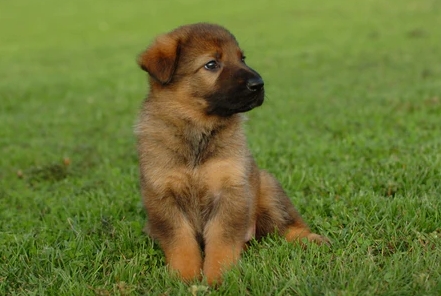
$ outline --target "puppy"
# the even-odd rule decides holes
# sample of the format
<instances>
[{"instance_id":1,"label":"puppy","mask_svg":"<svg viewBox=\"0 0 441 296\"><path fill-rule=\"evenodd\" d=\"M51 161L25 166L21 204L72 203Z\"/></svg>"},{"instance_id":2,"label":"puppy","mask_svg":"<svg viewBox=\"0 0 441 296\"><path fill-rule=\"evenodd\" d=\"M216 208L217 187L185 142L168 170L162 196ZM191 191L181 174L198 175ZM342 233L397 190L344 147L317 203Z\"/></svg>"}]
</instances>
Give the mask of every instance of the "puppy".
<instances>
[{"instance_id":1,"label":"puppy","mask_svg":"<svg viewBox=\"0 0 441 296\"><path fill-rule=\"evenodd\" d=\"M150 92L143 104L136 130L140 167L140 184L143 201L148 216L147 231L159 244L164 252L169 269L186 281L200 278L203 272L209 285L221 282L222 273L238 261L245 243L253 237L257 239L274 232L291 241L309 240L319 244L327 242L326 238L311 232L275 178L267 172L259 170L247 146L242 124L243 113L261 105L264 100L264 82L259 74L245 63L245 57L234 36L224 28L215 24L200 23L180 27L164 35L159 36L147 50L140 55L138 62L141 68L149 74Z\"/></svg>"}]
</instances>

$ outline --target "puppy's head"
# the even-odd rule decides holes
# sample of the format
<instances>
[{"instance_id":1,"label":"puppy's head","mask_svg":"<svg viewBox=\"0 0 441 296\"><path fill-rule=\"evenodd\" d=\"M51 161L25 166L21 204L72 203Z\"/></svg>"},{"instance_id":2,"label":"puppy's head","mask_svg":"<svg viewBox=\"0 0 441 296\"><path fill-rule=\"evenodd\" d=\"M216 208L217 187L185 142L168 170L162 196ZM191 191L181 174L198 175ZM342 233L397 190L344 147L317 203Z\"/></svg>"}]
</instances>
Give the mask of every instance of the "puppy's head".
<instances>
[{"instance_id":1,"label":"puppy's head","mask_svg":"<svg viewBox=\"0 0 441 296\"><path fill-rule=\"evenodd\" d=\"M178 96L200 101L201 111L209 115L216 115L226 117L238 113L248 111L262 104L264 97L264 82L258 73L246 65L245 57L234 36L223 27L211 24L201 23L180 27L167 34L159 36L147 50L140 55L138 62L141 68L150 74L151 92L160 91L164 89L175 91Z\"/></svg>"}]
</instances>

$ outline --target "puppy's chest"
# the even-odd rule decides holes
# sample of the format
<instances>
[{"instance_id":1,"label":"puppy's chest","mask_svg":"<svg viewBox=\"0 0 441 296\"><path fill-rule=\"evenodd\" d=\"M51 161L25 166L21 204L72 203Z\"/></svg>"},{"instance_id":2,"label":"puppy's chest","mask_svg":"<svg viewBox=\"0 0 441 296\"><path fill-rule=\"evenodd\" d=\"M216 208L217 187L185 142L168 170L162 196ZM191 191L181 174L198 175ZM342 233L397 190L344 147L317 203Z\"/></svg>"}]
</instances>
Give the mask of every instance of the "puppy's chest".
<instances>
[{"instance_id":1,"label":"puppy's chest","mask_svg":"<svg viewBox=\"0 0 441 296\"><path fill-rule=\"evenodd\" d=\"M209 218L215 208L221 197L222 188L214 186L213 179L208 177L211 174L205 170L205 166L201 166L194 169L184 168L186 169L176 170L166 177L168 191L171 194L163 198L172 198L181 211L185 214L192 224L198 227L203 225Z\"/></svg>"},{"instance_id":2,"label":"puppy's chest","mask_svg":"<svg viewBox=\"0 0 441 296\"><path fill-rule=\"evenodd\" d=\"M161 135L160 140L155 141L155 146L144 156L150 161L151 165L145 174L153 192L157 192L165 198L173 198L183 211L189 213L198 213L203 216L211 211L222 198L224 192L230 188L242 187L247 181L246 159L244 155L246 151L242 146L237 144L237 139L232 135L228 137L221 131L198 132L193 129L189 129L184 132L180 130Z\"/></svg>"},{"instance_id":3,"label":"puppy's chest","mask_svg":"<svg viewBox=\"0 0 441 296\"><path fill-rule=\"evenodd\" d=\"M248 173L246 159L243 155L245 150L233 146L228 148L211 136L203 135L199 137L194 137L183 146L181 141L180 150L171 154L167 152L168 157L161 157L162 163L156 162L156 170L146 170L152 191L157 192L160 199L167 199L178 206L198 231L202 231L203 226L217 210L222 203L233 203L237 200L246 198L245 195L231 197L232 189L236 190L247 187Z\"/></svg>"}]
</instances>

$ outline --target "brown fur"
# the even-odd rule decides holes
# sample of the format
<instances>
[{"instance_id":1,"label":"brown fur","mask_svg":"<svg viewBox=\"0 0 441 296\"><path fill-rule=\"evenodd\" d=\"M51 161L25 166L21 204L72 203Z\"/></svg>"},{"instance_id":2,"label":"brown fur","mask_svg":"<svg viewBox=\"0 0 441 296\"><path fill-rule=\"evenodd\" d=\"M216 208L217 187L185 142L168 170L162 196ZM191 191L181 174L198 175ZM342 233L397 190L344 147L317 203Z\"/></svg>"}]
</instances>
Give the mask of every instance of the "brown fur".
<instances>
[{"instance_id":1,"label":"brown fur","mask_svg":"<svg viewBox=\"0 0 441 296\"><path fill-rule=\"evenodd\" d=\"M140 166L142 198L148 215L147 232L159 243L165 254L168 267L183 279L189 281L205 276L209 284L220 283L222 272L238 261L245 243L252 237L260 238L274 231L290 241L298 241L304 238L318 243L327 242L326 238L312 233L304 222L275 178L268 173L258 169L247 147L240 114L260 105L263 100L263 82L258 74L244 63L242 53L233 35L220 26L208 24L195 24L181 27L167 34L158 37L148 49L139 56L139 66L150 74L150 92L144 103L136 129ZM210 69L209 61L216 61L217 68Z\"/></svg>"}]
</instances>

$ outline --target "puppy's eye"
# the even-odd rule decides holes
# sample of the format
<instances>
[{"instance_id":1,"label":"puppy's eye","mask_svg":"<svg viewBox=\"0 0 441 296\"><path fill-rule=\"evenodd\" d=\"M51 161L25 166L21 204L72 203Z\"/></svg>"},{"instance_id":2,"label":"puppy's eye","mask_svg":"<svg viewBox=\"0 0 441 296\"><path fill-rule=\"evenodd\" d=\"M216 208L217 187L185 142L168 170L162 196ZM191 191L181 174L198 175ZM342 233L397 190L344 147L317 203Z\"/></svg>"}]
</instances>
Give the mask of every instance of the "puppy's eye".
<instances>
[{"instance_id":1,"label":"puppy's eye","mask_svg":"<svg viewBox=\"0 0 441 296\"><path fill-rule=\"evenodd\" d=\"M219 64L215 61L213 60L211 61L206 64L205 64L204 68L208 70L213 70L219 67Z\"/></svg>"},{"instance_id":2,"label":"puppy's eye","mask_svg":"<svg viewBox=\"0 0 441 296\"><path fill-rule=\"evenodd\" d=\"M245 62L246 56L242 56L241 61L244 62Z\"/></svg>"}]
</instances>

